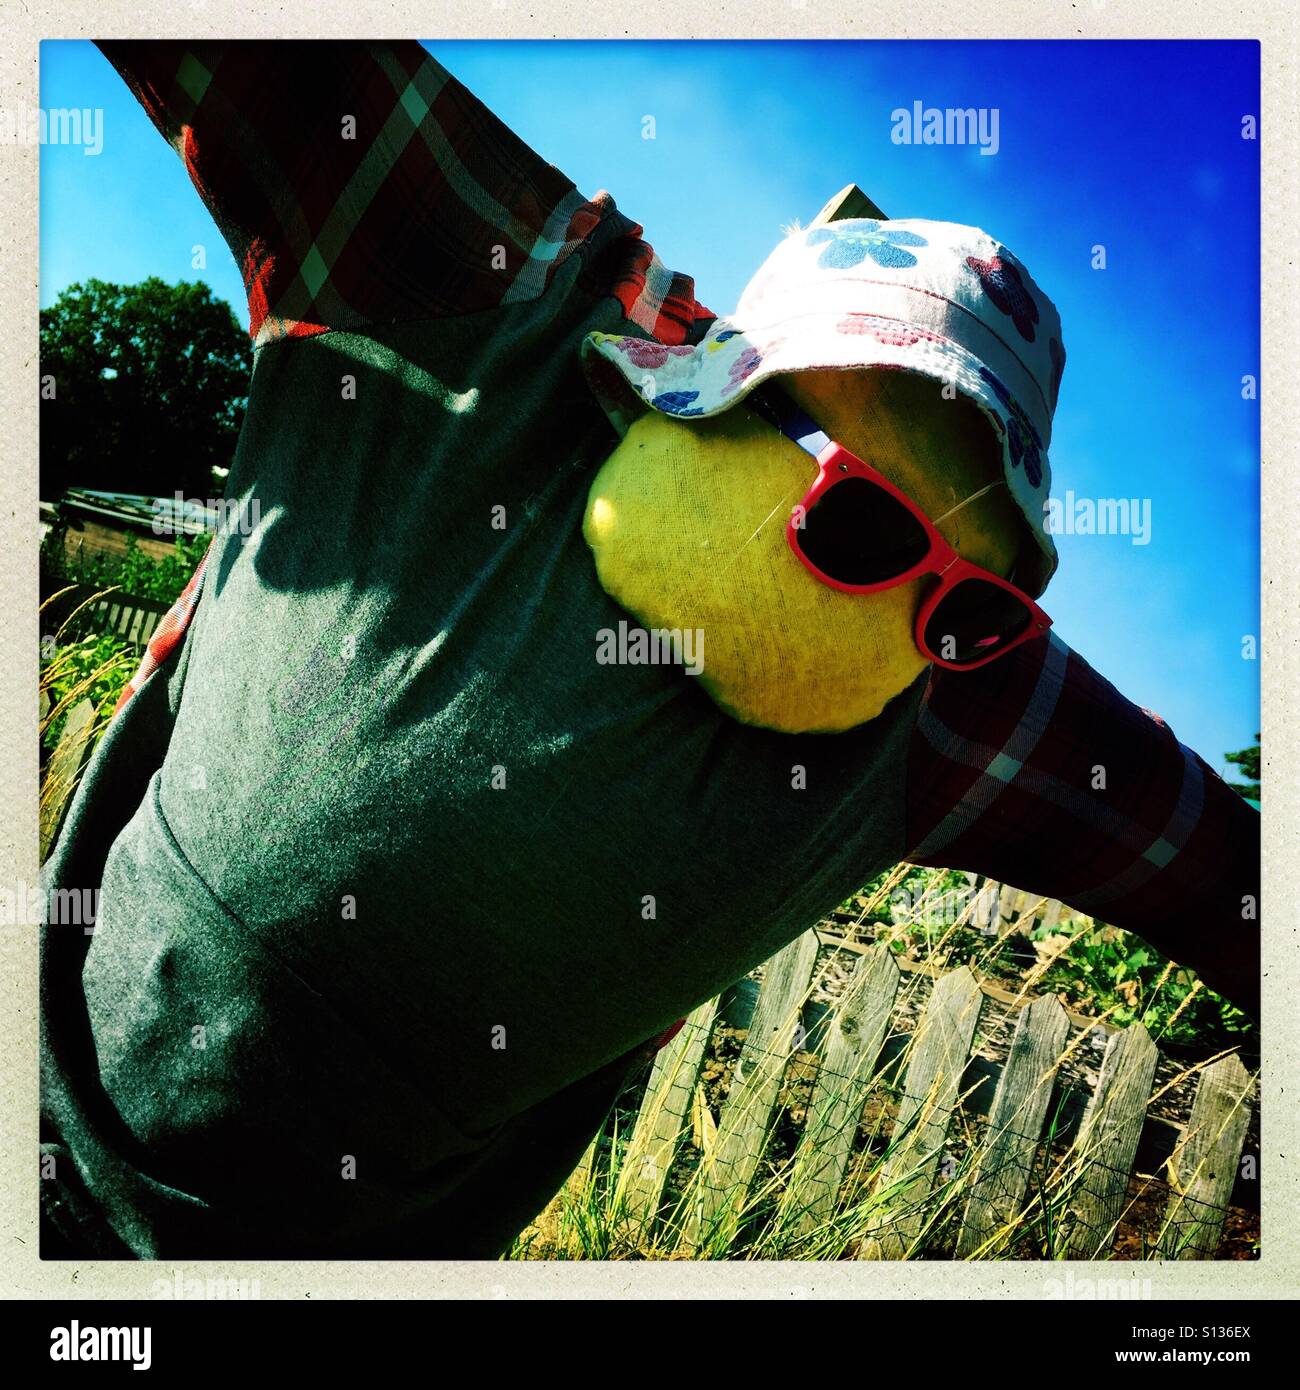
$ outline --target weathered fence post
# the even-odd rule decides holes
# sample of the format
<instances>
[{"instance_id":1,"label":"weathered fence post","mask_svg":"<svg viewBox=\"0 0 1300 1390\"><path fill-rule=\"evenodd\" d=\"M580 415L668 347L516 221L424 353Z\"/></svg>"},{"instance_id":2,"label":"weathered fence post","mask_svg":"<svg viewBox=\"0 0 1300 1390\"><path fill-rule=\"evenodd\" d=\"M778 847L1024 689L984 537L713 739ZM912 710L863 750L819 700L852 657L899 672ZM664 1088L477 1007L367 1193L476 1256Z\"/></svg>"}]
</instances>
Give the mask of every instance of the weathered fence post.
<instances>
[{"instance_id":1,"label":"weathered fence post","mask_svg":"<svg viewBox=\"0 0 1300 1390\"><path fill-rule=\"evenodd\" d=\"M986 934L996 934L1000 926L1000 886L994 881L985 879L978 882L974 890L974 904L971 917L971 926Z\"/></svg>"},{"instance_id":2,"label":"weathered fence post","mask_svg":"<svg viewBox=\"0 0 1300 1390\"><path fill-rule=\"evenodd\" d=\"M1168 1160L1169 1183L1173 1188L1159 1242L1160 1257L1174 1259L1212 1259L1216 1253L1250 1118L1251 1077L1236 1054L1219 1059L1201 1074L1185 1137Z\"/></svg>"},{"instance_id":3,"label":"weathered fence post","mask_svg":"<svg viewBox=\"0 0 1300 1390\"><path fill-rule=\"evenodd\" d=\"M700 1190L687 1219L684 1244L697 1248L705 1239L727 1239L734 1230L760 1160L783 1074L793 1051L802 1005L808 993L819 945L816 933L808 930L767 963L765 980L720 1120L712 1161L701 1162Z\"/></svg>"},{"instance_id":4,"label":"weathered fence post","mask_svg":"<svg viewBox=\"0 0 1300 1390\"><path fill-rule=\"evenodd\" d=\"M782 1203L783 1219L790 1219L797 1234L805 1234L831 1217L846 1172L873 1072L888 1031L901 976L891 951L879 945L860 959L851 984L834 1013L805 1125Z\"/></svg>"},{"instance_id":5,"label":"weathered fence post","mask_svg":"<svg viewBox=\"0 0 1300 1390\"><path fill-rule=\"evenodd\" d=\"M682 1134L690 1121L691 1106L704 1052L711 1033L718 1004L715 997L693 1011L675 1037L656 1054L647 1088L623 1161L616 1199L621 1200L623 1213L628 1223L638 1231L647 1231L652 1226Z\"/></svg>"},{"instance_id":6,"label":"weathered fence post","mask_svg":"<svg viewBox=\"0 0 1300 1390\"><path fill-rule=\"evenodd\" d=\"M902 1259L924 1224L924 1202L934 1184L950 1119L983 1004L983 995L969 968L963 966L941 977L936 983L913 1040L904 1095L875 1191L883 1198L872 1214L857 1255L858 1259Z\"/></svg>"},{"instance_id":7,"label":"weathered fence post","mask_svg":"<svg viewBox=\"0 0 1300 1390\"><path fill-rule=\"evenodd\" d=\"M1019 907L1022 901L1021 891L1008 884L1002 884L998 901L998 912L997 933L1000 939L1004 939L1011 934L1017 925Z\"/></svg>"},{"instance_id":8,"label":"weathered fence post","mask_svg":"<svg viewBox=\"0 0 1300 1390\"><path fill-rule=\"evenodd\" d=\"M991 1110L986 1140L972 1178L971 1190L958 1240L957 1257L969 1258L1019 1214L1054 1085L1056 1067L1069 1033L1069 1019L1055 996L1042 996L1021 1010Z\"/></svg>"},{"instance_id":9,"label":"weathered fence post","mask_svg":"<svg viewBox=\"0 0 1300 1390\"><path fill-rule=\"evenodd\" d=\"M1137 1022L1110 1038L1095 1091L1089 1102L1072 1155L1069 1180L1078 1183L1069 1203L1071 1227L1067 1237L1070 1259L1104 1258L1111 1247L1124 1206L1159 1054L1145 1027Z\"/></svg>"}]
</instances>

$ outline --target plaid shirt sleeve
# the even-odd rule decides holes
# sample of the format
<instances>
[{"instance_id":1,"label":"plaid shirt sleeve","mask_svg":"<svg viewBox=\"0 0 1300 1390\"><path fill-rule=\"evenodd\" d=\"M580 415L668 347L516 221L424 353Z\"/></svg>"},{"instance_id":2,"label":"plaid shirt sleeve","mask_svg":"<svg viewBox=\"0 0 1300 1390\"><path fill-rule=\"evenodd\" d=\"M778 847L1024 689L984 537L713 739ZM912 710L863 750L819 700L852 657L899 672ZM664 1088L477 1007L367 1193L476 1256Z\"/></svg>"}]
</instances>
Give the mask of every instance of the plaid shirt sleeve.
<instances>
[{"instance_id":1,"label":"plaid shirt sleeve","mask_svg":"<svg viewBox=\"0 0 1300 1390\"><path fill-rule=\"evenodd\" d=\"M971 673L932 671L910 747L907 804L909 860L923 865L971 870L1046 896L1136 934L1202 977L1205 983L1257 1018L1260 986L1260 816L1157 716L1129 701L1053 633Z\"/></svg>"},{"instance_id":2,"label":"plaid shirt sleeve","mask_svg":"<svg viewBox=\"0 0 1300 1390\"><path fill-rule=\"evenodd\" d=\"M177 153L238 262L248 297L251 335L258 346L278 338L477 312L540 298L569 257L581 252L581 283L592 294L616 296L627 319L667 345L698 339L714 316L694 298L692 278L666 271L634 222L619 211L608 191L585 199L563 173L534 152L417 43L104 41L98 45Z\"/></svg>"}]
</instances>

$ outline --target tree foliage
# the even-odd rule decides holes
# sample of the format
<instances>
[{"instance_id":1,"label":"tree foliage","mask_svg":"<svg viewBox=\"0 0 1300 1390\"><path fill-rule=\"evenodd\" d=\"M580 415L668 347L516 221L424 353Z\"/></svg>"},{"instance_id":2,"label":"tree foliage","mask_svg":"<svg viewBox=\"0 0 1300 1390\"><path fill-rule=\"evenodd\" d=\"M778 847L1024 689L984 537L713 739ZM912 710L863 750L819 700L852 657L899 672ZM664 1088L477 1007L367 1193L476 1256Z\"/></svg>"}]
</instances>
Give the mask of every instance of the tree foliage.
<instances>
[{"instance_id":1,"label":"tree foliage","mask_svg":"<svg viewBox=\"0 0 1300 1390\"><path fill-rule=\"evenodd\" d=\"M1257 744L1249 748L1225 754L1225 761L1239 766L1247 779L1247 783L1228 782L1228 785L1245 797L1256 801L1260 799L1260 733L1256 733Z\"/></svg>"},{"instance_id":2,"label":"tree foliage","mask_svg":"<svg viewBox=\"0 0 1300 1390\"><path fill-rule=\"evenodd\" d=\"M42 496L56 501L68 486L153 495L209 496L212 466L229 466L246 405L252 349L229 305L201 282L170 285L155 276L133 286L91 280L68 287L40 317L41 391L40 467Z\"/></svg>"}]
</instances>

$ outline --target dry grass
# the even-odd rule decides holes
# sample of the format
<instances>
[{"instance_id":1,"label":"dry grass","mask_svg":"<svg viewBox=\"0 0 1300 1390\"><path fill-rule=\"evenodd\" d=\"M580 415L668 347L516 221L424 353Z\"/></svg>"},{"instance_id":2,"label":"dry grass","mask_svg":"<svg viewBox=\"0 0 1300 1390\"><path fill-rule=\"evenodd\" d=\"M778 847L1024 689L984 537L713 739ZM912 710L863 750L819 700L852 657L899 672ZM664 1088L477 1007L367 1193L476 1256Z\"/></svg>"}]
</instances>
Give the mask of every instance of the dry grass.
<instances>
[{"instance_id":1,"label":"dry grass","mask_svg":"<svg viewBox=\"0 0 1300 1390\"><path fill-rule=\"evenodd\" d=\"M738 1117L725 1105L732 1077L714 1089L696 1082L691 1118L662 1187L664 1199L649 1218L634 1196L647 1150L627 1143L635 1114L616 1110L616 1130L597 1138L579 1170L516 1242L510 1259L760 1259L834 1260L860 1257L865 1243L896 1258L955 1259L958 1232L977 1179L997 1137L984 1116L954 1106L944 1135L936 1090L908 1108L912 1122L899 1124L903 1079L926 1029L926 1015L918 1005L919 1026L904 1040L901 1052L875 1075L857 1078L866 1100L842 1121L854 1129L850 1163L833 1201L827 1204L818 1144L802 1142L810 1121L809 1099L822 1059L809 1052L783 1052L773 1059L783 1087L752 1181L729 1191L715 1164L721 1142L718 1125L736 1126ZM965 1258L999 1260L1068 1259L1077 1234L1079 1198L1097 1161L1098 1134L1067 1123L1057 1090L1021 1201ZM1156 1174L1137 1174L1129 1184L1119 1222L1128 1258L1154 1258L1166 1231L1169 1188ZM1092 1033L1086 1029L1077 1032L1037 1081L1048 1089ZM929 976L905 977L894 1014L899 1018L910 994L930 988ZM1217 1060L1212 1057L1185 1069L1157 1091L1157 1096ZM939 937L932 958L948 964L945 936ZM948 928L948 937L965 923L965 913ZM937 1119L941 1143L927 1125ZM802 1003L787 1022L793 1030ZM1021 1111L1006 1122L1014 1131ZM1180 1235L1167 1233L1176 1249Z\"/></svg>"}]
</instances>

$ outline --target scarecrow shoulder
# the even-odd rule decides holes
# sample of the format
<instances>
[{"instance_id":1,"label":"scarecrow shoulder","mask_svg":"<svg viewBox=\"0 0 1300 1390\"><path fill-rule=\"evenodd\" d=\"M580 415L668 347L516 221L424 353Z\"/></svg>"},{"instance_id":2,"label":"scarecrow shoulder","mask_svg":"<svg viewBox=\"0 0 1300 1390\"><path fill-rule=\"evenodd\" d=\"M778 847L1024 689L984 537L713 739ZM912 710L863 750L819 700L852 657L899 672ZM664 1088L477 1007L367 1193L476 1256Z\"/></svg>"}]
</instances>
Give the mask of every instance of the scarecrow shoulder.
<instances>
[{"instance_id":1,"label":"scarecrow shoulder","mask_svg":"<svg viewBox=\"0 0 1300 1390\"><path fill-rule=\"evenodd\" d=\"M473 314L542 297L569 256L616 242L609 290L627 284L643 262L633 243L642 229L618 212L607 192L585 199L565 175L531 148L418 43L248 42L206 43L105 41L99 46L183 163L238 263L248 296L253 341ZM692 318L682 283L652 274L649 290L669 323Z\"/></svg>"}]
</instances>

